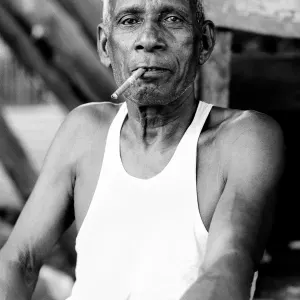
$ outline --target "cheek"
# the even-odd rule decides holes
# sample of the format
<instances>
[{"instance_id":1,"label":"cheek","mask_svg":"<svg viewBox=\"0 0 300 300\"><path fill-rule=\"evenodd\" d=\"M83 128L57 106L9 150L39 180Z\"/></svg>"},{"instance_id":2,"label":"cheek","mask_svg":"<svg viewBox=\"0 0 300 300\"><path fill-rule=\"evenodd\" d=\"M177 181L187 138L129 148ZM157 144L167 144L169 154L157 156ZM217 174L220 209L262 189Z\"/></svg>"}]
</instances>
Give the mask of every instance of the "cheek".
<instances>
[{"instance_id":1,"label":"cheek","mask_svg":"<svg viewBox=\"0 0 300 300\"><path fill-rule=\"evenodd\" d=\"M192 37L187 37L189 38L182 39L178 44L182 46L178 49L178 58L181 63L183 63L184 67L185 66L191 67L189 66L193 63L197 56L197 53L195 45L194 38Z\"/></svg>"},{"instance_id":2,"label":"cheek","mask_svg":"<svg viewBox=\"0 0 300 300\"><path fill-rule=\"evenodd\" d=\"M112 66L115 71L116 75L118 75L118 77L123 78L127 59L126 60L126 55L128 52L127 48L122 41L117 43L112 40L110 42L109 51L109 55L111 58L111 62Z\"/></svg>"},{"instance_id":3,"label":"cheek","mask_svg":"<svg viewBox=\"0 0 300 300\"><path fill-rule=\"evenodd\" d=\"M110 48L109 54L112 59L113 63L118 62L119 64L119 57L120 59L123 55L121 54L123 53L122 49L123 49L120 44L121 43L117 43L112 40L111 39L109 50Z\"/></svg>"},{"instance_id":4,"label":"cheek","mask_svg":"<svg viewBox=\"0 0 300 300\"><path fill-rule=\"evenodd\" d=\"M113 44L112 44L114 48L114 51L124 52L128 51L129 47L128 42L123 36L119 37L115 37L117 38L114 40L118 40L117 41L113 41Z\"/></svg>"},{"instance_id":5,"label":"cheek","mask_svg":"<svg viewBox=\"0 0 300 300\"><path fill-rule=\"evenodd\" d=\"M182 84L185 85L194 80L196 74L197 66L197 50L196 52L197 47L195 47L195 40L193 36L186 36L184 37L185 38L177 39L177 45L181 45L177 49L177 60L179 68L178 73L178 77L176 78L178 86L179 88Z\"/></svg>"}]
</instances>

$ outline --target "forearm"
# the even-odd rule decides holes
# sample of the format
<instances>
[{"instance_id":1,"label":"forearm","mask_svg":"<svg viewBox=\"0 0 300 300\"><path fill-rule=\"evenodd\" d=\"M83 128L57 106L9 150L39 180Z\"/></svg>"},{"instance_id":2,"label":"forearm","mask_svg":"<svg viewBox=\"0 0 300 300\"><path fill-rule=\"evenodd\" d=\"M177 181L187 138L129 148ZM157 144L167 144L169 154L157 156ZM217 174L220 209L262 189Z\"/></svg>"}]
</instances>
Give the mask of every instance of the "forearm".
<instances>
[{"instance_id":1,"label":"forearm","mask_svg":"<svg viewBox=\"0 0 300 300\"><path fill-rule=\"evenodd\" d=\"M209 268L204 270L198 279L184 295L180 300L246 300L250 300L250 294L254 273L253 267L251 263L246 261L241 258L230 256L231 257L222 258Z\"/></svg>"},{"instance_id":2,"label":"forearm","mask_svg":"<svg viewBox=\"0 0 300 300\"><path fill-rule=\"evenodd\" d=\"M37 280L32 280L33 276L32 275L30 280L26 280L26 276L24 276L24 273L21 268L14 263L0 260L0 300L30 300L34 290L35 286Z\"/></svg>"}]
</instances>

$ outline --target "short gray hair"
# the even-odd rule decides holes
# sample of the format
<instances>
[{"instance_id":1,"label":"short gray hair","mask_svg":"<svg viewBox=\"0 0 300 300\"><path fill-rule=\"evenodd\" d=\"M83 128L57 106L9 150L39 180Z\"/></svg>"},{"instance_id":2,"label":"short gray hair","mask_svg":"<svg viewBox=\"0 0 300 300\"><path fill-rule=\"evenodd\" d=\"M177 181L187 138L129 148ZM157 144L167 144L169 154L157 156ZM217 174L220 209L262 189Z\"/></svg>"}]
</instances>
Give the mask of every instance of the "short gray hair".
<instances>
[{"instance_id":1,"label":"short gray hair","mask_svg":"<svg viewBox=\"0 0 300 300\"><path fill-rule=\"evenodd\" d=\"M102 12L103 12L102 19L103 24L106 26L110 24L112 13L112 5L111 0L102 0L103 5ZM204 7L203 6L202 0L190 0L193 6L195 7L196 11L196 20L198 24L203 24L203 23L205 19Z\"/></svg>"},{"instance_id":2,"label":"short gray hair","mask_svg":"<svg viewBox=\"0 0 300 300\"><path fill-rule=\"evenodd\" d=\"M204 23L205 19L205 14L204 10L203 1L201 0L191 0L194 6L195 6L196 12L196 22L200 25L202 25Z\"/></svg>"},{"instance_id":3,"label":"short gray hair","mask_svg":"<svg viewBox=\"0 0 300 300\"><path fill-rule=\"evenodd\" d=\"M109 23L110 24L112 12L112 5L111 0L102 0L102 22L106 27Z\"/></svg>"}]
</instances>

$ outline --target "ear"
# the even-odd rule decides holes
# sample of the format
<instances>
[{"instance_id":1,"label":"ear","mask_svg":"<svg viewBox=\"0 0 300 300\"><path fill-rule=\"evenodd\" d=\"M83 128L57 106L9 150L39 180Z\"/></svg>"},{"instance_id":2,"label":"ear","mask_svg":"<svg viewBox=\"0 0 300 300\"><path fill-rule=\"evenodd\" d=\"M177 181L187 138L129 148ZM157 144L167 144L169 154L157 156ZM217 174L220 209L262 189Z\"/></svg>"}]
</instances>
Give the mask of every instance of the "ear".
<instances>
[{"instance_id":1,"label":"ear","mask_svg":"<svg viewBox=\"0 0 300 300\"><path fill-rule=\"evenodd\" d=\"M210 57L215 45L216 39L216 31L215 26L213 22L209 20L207 20L202 24L201 45L202 45L200 50L199 63L201 65L205 63L209 58Z\"/></svg>"},{"instance_id":2,"label":"ear","mask_svg":"<svg viewBox=\"0 0 300 300\"><path fill-rule=\"evenodd\" d=\"M108 54L108 48L107 41L108 41L106 32L103 24L99 24L97 28L97 47L98 53L100 60L106 67L110 67L111 63L110 58Z\"/></svg>"}]
</instances>

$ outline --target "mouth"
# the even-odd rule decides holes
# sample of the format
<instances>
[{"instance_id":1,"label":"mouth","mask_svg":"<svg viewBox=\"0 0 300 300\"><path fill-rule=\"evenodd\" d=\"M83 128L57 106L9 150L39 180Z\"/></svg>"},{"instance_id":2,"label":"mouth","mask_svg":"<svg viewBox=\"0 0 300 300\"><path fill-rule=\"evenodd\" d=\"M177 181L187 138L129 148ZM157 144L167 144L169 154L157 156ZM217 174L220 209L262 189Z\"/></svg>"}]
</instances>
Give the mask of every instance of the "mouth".
<instances>
[{"instance_id":1,"label":"mouth","mask_svg":"<svg viewBox=\"0 0 300 300\"><path fill-rule=\"evenodd\" d=\"M150 67L146 66L142 66L138 68L137 68L132 71L133 72L140 68L142 68L146 70L146 74L148 72L165 72L170 70L161 67L151 66Z\"/></svg>"},{"instance_id":2,"label":"mouth","mask_svg":"<svg viewBox=\"0 0 300 300\"><path fill-rule=\"evenodd\" d=\"M161 68L163 67L149 66L144 66L134 69L136 70L142 68L146 70L146 71L140 78L141 81L146 82L150 82L160 80L167 77L166 76L170 71L169 69Z\"/></svg>"}]
</instances>

